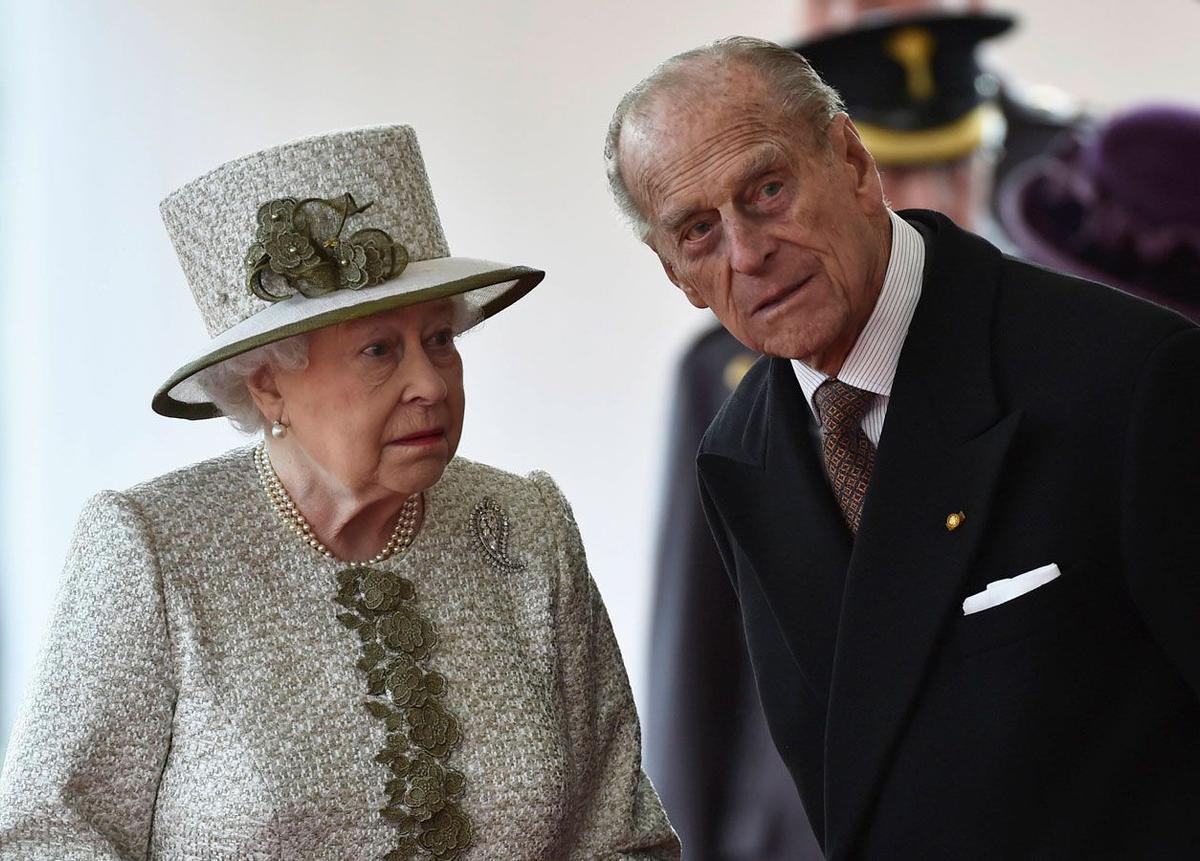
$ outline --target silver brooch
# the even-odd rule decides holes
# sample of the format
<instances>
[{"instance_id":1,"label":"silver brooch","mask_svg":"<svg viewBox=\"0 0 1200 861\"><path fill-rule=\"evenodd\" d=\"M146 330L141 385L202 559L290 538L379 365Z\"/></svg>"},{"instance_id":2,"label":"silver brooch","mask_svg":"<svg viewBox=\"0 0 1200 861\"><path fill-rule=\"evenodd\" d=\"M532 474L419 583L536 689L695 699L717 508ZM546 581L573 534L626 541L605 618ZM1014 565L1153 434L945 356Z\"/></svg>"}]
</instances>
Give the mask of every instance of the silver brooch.
<instances>
[{"instance_id":1,"label":"silver brooch","mask_svg":"<svg viewBox=\"0 0 1200 861\"><path fill-rule=\"evenodd\" d=\"M484 554L492 565L504 572L517 572L526 569L526 564L522 561L510 559L508 552L509 522L501 506L490 497L486 497L474 507L471 519L474 534Z\"/></svg>"}]
</instances>

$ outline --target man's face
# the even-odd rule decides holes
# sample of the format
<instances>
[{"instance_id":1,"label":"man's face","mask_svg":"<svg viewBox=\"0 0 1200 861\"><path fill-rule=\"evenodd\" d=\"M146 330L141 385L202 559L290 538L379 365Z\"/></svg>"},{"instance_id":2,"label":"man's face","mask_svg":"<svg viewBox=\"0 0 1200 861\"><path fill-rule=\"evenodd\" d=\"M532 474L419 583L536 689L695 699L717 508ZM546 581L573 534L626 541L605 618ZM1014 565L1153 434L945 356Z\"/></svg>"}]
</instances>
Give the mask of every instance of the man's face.
<instances>
[{"instance_id":1,"label":"man's face","mask_svg":"<svg viewBox=\"0 0 1200 861\"><path fill-rule=\"evenodd\" d=\"M622 176L651 227L647 241L659 257L669 277L697 307L709 307L728 330L751 349L771 355L800 359L822 369L839 367L872 310L885 271L891 234L874 164L844 114L836 117L824 136L828 149L792 121L780 116L765 85L751 69L728 65L716 68L697 90L653 96L649 108L623 130L620 145Z\"/></svg>"}]
</instances>

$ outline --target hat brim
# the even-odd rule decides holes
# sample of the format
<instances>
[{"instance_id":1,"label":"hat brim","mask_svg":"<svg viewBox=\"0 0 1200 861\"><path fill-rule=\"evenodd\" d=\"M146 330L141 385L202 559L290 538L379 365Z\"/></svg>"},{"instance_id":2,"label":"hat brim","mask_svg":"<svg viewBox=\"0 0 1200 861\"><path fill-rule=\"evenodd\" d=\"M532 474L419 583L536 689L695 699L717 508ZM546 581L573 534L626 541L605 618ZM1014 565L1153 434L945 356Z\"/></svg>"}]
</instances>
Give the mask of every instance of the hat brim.
<instances>
[{"instance_id":1,"label":"hat brim","mask_svg":"<svg viewBox=\"0 0 1200 861\"><path fill-rule=\"evenodd\" d=\"M989 134L989 129L1003 129L1003 120L998 108L991 104L983 103L955 121L940 127L910 131L892 129L869 123L856 121L855 125L865 146L881 167L918 165L953 161L965 158L993 139L999 139L1000 135L996 132Z\"/></svg>"},{"instance_id":2,"label":"hat brim","mask_svg":"<svg viewBox=\"0 0 1200 861\"><path fill-rule=\"evenodd\" d=\"M853 50L866 38L877 36L902 27L922 27L934 29L953 38L976 43L995 37L1013 28L1017 18L1007 14L991 12L954 13L938 11L914 13L882 9L867 14L855 23L791 45L788 49L807 57L807 52Z\"/></svg>"},{"instance_id":3,"label":"hat brim","mask_svg":"<svg viewBox=\"0 0 1200 861\"><path fill-rule=\"evenodd\" d=\"M1035 185L1062 168L1062 163L1052 155L1043 155L1018 165L999 186L997 207L1002 228L1024 256L1036 264L1111 286L1129 294L1177 312L1193 320L1200 320L1200 301L1169 295L1117 276L1093 265L1060 246L1062 241L1041 233L1029 216L1030 196Z\"/></svg>"},{"instance_id":4,"label":"hat brim","mask_svg":"<svg viewBox=\"0 0 1200 861\"><path fill-rule=\"evenodd\" d=\"M399 277L379 285L355 291L344 289L310 299L299 294L272 304L212 339L202 354L176 370L153 396L152 409L163 416L196 420L218 417L223 415L196 380L197 373L230 358L283 339L388 310L457 295L465 295L478 322L487 319L517 301L540 283L546 274L540 270L468 258L450 257L411 262Z\"/></svg>"}]
</instances>

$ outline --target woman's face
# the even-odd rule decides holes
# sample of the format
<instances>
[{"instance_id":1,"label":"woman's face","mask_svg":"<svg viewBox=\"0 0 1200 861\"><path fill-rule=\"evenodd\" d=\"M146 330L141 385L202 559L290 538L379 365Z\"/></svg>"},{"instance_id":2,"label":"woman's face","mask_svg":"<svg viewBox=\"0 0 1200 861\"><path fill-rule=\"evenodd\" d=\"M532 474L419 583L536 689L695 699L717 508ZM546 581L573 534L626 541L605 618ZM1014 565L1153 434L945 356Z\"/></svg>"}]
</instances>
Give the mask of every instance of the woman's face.
<instances>
[{"instance_id":1,"label":"woman's face","mask_svg":"<svg viewBox=\"0 0 1200 861\"><path fill-rule=\"evenodd\" d=\"M316 330L309 337L308 367L299 371L272 370L284 422L290 427L285 441L310 461L319 479L363 497L390 492L408 496L426 489L438 481L460 442L465 404L462 363L454 341L458 307L453 299L444 299L384 312L361 319Z\"/></svg>"}]
</instances>

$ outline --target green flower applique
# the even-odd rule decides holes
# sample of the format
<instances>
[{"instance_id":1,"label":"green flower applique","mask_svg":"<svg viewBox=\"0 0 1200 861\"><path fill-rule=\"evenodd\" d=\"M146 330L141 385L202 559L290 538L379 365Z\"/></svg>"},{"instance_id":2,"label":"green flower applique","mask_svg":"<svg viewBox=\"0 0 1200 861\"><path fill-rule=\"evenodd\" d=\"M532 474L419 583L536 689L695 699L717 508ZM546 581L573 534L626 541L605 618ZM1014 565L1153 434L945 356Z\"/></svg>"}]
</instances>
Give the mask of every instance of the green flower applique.
<instances>
[{"instance_id":1,"label":"green flower applique","mask_svg":"<svg viewBox=\"0 0 1200 861\"><path fill-rule=\"evenodd\" d=\"M457 718L445 711L439 702L435 699L422 706L412 708L407 712L410 726L409 738L413 743L433 756L444 758L461 742L461 735Z\"/></svg>"},{"instance_id":2,"label":"green flower applique","mask_svg":"<svg viewBox=\"0 0 1200 861\"><path fill-rule=\"evenodd\" d=\"M365 247L346 241L339 241L334 249L334 255L337 262L340 282L348 289L359 289L368 283L369 277L366 269L367 263L367 253Z\"/></svg>"},{"instance_id":3,"label":"green flower applique","mask_svg":"<svg viewBox=\"0 0 1200 861\"><path fill-rule=\"evenodd\" d=\"M395 573L357 566L338 572L335 602L345 610L337 615L339 622L359 635L363 647L357 666L365 675L368 695L364 707L386 730L385 747L373 758L392 774L385 785L387 800L379 815L397 830L398 842L382 861L456 861L472 843L472 826L460 803L467 787L464 774L447 766L447 760L463 740L459 720L440 702L448 687L446 678L424 664L438 641L436 627L414 607L415 590L411 582Z\"/></svg>"},{"instance_id":4,"label":"green flower applique","mask_svg":"<svg viewBox=\"0 0 1200 861\"><path fill-rule=\"evenodd\" d=\"M421 660L429 654L436 642L436 633L431 623L421 615L407 607L402 607L385 615L378 620L377 633L380 640L387 648L408 653L416 660Z\"/></svg>"},{"instance_id":5,"label":"green flower applique","mask_svg":"<svg viewBox=\"0 0 1200 861\"><path fill-rule=\"evenodd\" d=\"M263 247L269 258L269 264L272 270L283 275L303 272L304 268L313 265L317 252L306 236L294 232L285 232L267 241Z\"/></svg>"},{"instance_id":6,"label":"green flower applique","mask_svg":"<svg viewBox=\"0 0 1200 861\"><path fill-rule=\"evenodd\" d=\"M457 810L448 805L437 812L423 829L419 839L422 846L438 859L458 858L470 845L472 835L470 822Z\"/></svg>"},{"instance_id":7,"label":"green flower applique","mask_svg":"<svg viewBox=\"0 0 1200 861\"><path fill-rule=\"evenodd\" d=\"M348 193L333 199L308 198L301 200L285 198L265 202L257 211L255 240L245 255L244 264L248 274L247 287L255 296L270 302L280 301L298 293L310 298L327 294L339 289L355 290L377 285L401 273L409 261L408 250L383 230L365 227L343 239L341 235L348 219L365 211L371 204L358 205Z\"/></svg>"}]
</instances>

